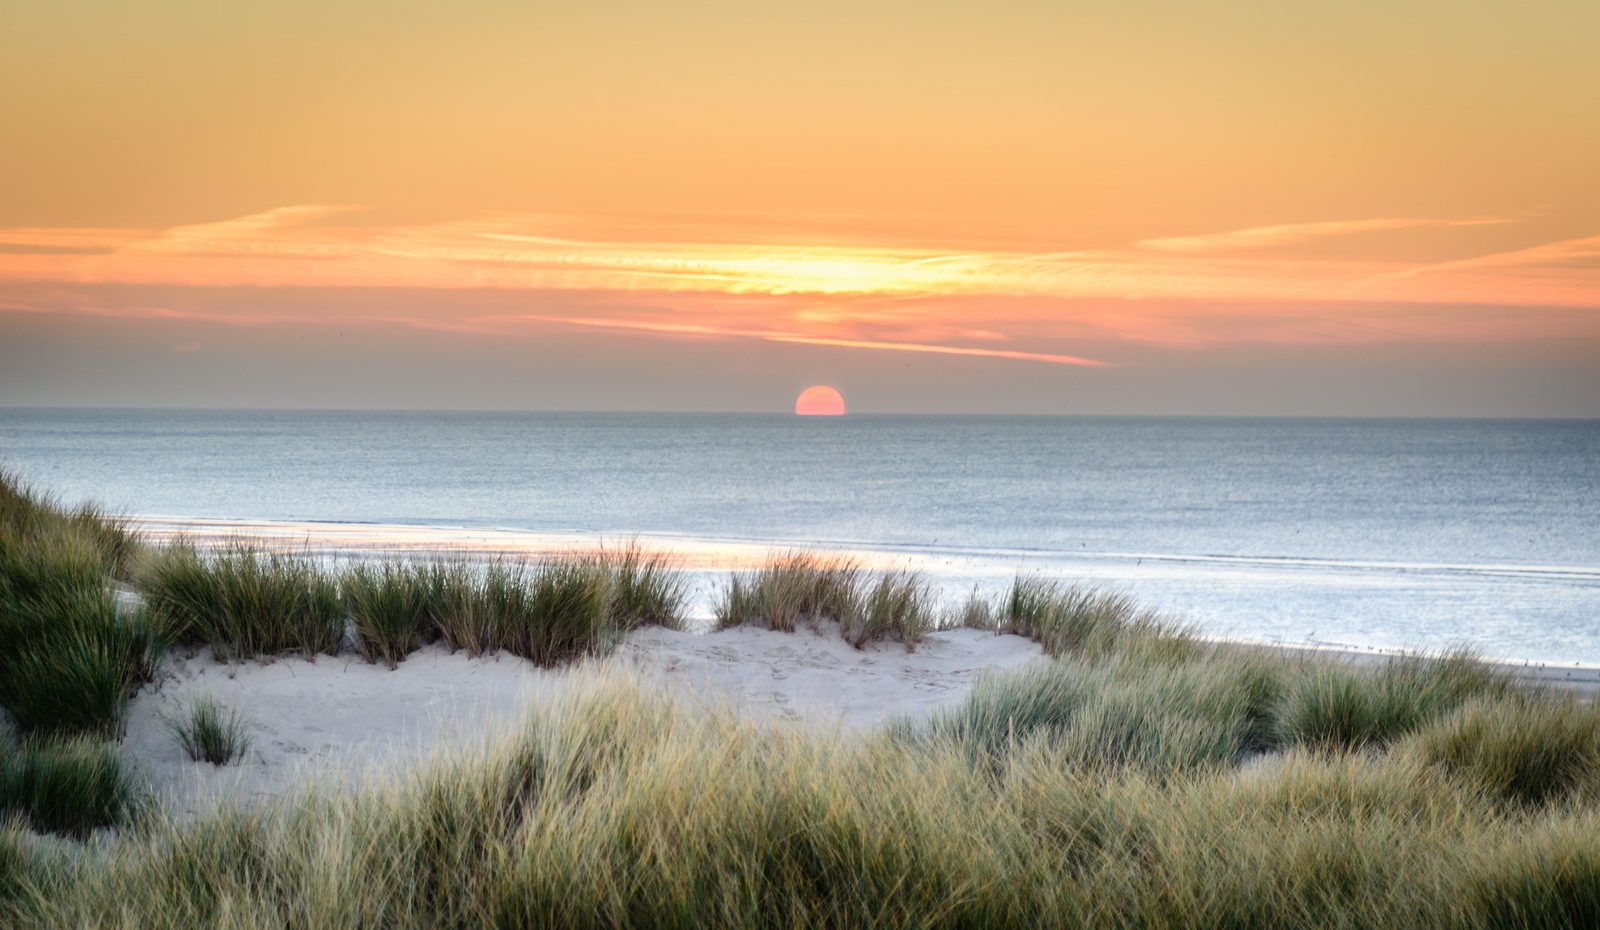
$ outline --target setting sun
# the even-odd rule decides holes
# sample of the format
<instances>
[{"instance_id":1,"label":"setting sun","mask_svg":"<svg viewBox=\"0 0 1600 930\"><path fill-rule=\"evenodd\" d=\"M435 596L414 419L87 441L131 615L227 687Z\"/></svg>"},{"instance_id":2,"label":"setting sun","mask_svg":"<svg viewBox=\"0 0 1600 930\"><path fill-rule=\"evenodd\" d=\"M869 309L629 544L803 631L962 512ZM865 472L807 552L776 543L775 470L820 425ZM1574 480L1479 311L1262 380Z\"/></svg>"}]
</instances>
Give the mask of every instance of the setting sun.
<instances>
[{"instance_id":1,"label":"setting sun","mask_svg":"<svg viewBox=\"0 0 1600 930\"><path fill-rule=\"evenodd\" d=\"M843 416L846 411L844 398L835 388L825 385L814 385L804 390L798 397L795 404L795 415L800 416Z\"/></svg>"}]
</instances>

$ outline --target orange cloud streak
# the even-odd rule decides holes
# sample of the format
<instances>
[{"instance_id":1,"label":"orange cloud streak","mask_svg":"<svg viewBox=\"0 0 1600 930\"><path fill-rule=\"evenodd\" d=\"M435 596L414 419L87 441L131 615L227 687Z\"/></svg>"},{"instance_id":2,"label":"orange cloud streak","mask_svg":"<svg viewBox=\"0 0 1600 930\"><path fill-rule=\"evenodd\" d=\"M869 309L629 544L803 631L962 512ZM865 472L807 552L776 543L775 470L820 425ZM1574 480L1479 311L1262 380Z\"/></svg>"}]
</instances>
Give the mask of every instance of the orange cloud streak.
<instances>
[{"instance_id":1,"label":"orange cloud streak","mask_svg":"<svg viewBox=\"0 0 1600 930\"><path fill-rule=\"evenodd\" d=\"M588 327L633 330L668 334L757 339L772 342L846 348L911 352L1031 361L1091 367L1111 367L1107 362L1070 355L903 342L838 338L774 331L727 329L695 324L654 323L629 320L523 315L522 319Z\"/></svg>"},{"instance_id":2,"label":"orange cloud streak","mask_svg":"<svg viewBox=\"0 0 1600 930\"><path fill-rule=\"evenodd\" d=\"M0 228L0 286L12 296L32 288L55 288L55 295L10 302L14 310L204 319L243 324L312 325L320 321L361 319L439 331L480 334L514 332L519 321L868 350L975 357L1094 367L1109 363L1069 351L1075 344L1132 341L1194 346L1237 341L1320 343L1486 340L1525 337L1535 309L1546 336L1592 331L1600 305L1600 236L1485 250L1444 261L1410 262L1367 254L1373 234L1431 235L1460 227L1497 227L1496 244L1515 237L1516 223L1501 219L1376 219L1277 225L1078 251L941 250L844 242L830 246L766 242L753 230L687 241L661 236L659 241L542 235L540 218L504 215L412 226L358 225L355 207L305 206L162 230ZM358 311L331 300L298 317L269 302L219 311L177 295L214 289L384 289L422 295L443 290L521 293L538 306L487 313L458 301L420 299L404 314L380 306ZM83 295L62 296L85 286L145 289L141 301L102 306ZM1309 240L1325 240L1317 258L1284 250ZM1571 322L1552 321L1552 307L1578 316ZM640 320L640 301L660 317Z\"/></svg>"}]
</instances>

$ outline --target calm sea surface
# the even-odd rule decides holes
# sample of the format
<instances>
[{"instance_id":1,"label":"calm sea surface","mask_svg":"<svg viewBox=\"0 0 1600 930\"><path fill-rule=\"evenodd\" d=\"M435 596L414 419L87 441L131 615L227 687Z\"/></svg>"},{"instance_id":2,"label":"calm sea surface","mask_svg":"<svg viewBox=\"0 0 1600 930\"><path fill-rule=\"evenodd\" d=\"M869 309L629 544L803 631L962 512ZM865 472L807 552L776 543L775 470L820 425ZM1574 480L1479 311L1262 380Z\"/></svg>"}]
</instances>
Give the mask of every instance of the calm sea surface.
<instances>
[{"instance_id":1,"label":"calm sea surface","mask_svg":"<svg viewBox=\"0 0 1600 930\"><path fill-rule=\"evenodd\" d=\"M932 574L949 595L999 587L1018 570L1087 579L1127 590L1220 636L1427 649L1466 641L1491 656L1600 663L1600 422L853 416L831 421L780 416L0 409L0 463L71 501L89 498L134 515L485 527L649 538L849 547L898 554Z\"/></svg>"}]
</instances>

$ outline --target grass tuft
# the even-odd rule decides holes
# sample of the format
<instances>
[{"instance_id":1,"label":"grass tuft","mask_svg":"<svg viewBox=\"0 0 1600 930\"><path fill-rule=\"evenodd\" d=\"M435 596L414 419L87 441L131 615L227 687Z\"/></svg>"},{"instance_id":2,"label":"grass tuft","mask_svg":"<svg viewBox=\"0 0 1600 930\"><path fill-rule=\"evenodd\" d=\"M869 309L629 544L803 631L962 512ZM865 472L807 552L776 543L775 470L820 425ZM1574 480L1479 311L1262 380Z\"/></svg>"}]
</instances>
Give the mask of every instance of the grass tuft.
<instances>
[{"instance_id":1,"label":"grass tuft","mask_svg":"<svg viewBox=\"0 0 1600 930\"><path fill-rule=\"evenodd\" d=\"M913 648L934 625L934 613L926 582L920 575L908 571L868 572L852 559L792 551L753 571L733 573L715 610L719 630L752 623L777 631L792 632L802 623L837 623L842 637L858 648L873 640L893 639Z\"/></svg>"},{"instance_id":2,"label":"grass tuft","mask_svg":"<svg viewBox=\"0 0 1600 930\"><path fill-rule=\"evenodd\" d=\"M1132 642L1144 650L1179 657L1190 654L1196 646L1190 633L1141 606L1129 595L1079 586L1037 576L1017 576L997 616L1000 632L1024 636L1039 642L1046 653L1051 656L1082 655L1098 657L1129 648Z\"/></svg>"},{"instance_id":3,"label":"grass tuft","mask_svg":"<svg viewBox=\"0 0 1600 930\"><path fill-rule=\"evenodd\" d=\"M241 758L249 750L250 738L246 723L236 710L225 708L212 697L202 696L194 701L184 715L166 720L168 728L180 746L192 761L202 761L221 766Z\"/></svg>"},{"instance_id":4,"label":"grass tuft","mask_svg":"<svg viewBox=\"0 0 1600 930\"><path fill-rule=\"evenodd\" d=\"M172 544L152 559L140 579L147 604L178 642L209 645L221 659L236 660L295 653L308 658L337 651L343 637L345 616L334 577L308 556L260 552L242 543L234 543L207 557L186 542Z\"/></svg>"},{"instance_id":5,"label":"grass tuft","mask_svg":"<svg viewBox=\"0 0 1600 930\"><path fill-rule=\"evenodd\" d=\"M138 806L131 778L124 769L114 745L87 738L31 741L18 748L0 748L0 822L14 816L34 830L83 838L96 829L126 822Z\"/></svg>"},{"instance_id":6,"label":"grass tuft","mask_svg":"<svg viewBox=\"0 0 1600 930\"><path fill-rule=\"evenodd\" d=\"M126 701L141 684L151 679L165 643L156 626L144 612L120 613L96 542L74 529L57 527L40 536L28 538L0 537L0 706L6 707L24 734L63 735L86 733L115 738L120 733Z\"/></svg>"},{"instance_id":7,"label":"grass tuft","mask_svg":"<svg viewBox=\"0 0 1600 930\"><path fill-rule=\"evenodd\" d=\"M909 572L886 572L862 587L861 603L841 623L843 637L858 649L871 641L889 639L897 641L912 649L933 626L933 614L927 584L919 575Z\"/></svg>"},{"instance_id":8,"label":"grass tuft","mask_svg":"<svg viewBox=\"0 0 1600 930\"><path fill-rule=\"evenodd\" d=\"M673 629L682 628L684 604L687 596L687 582L681 572L676 571L665 553L645 551L636 543L631 543L621 549L602 553L599 559L600 566L607 578L609 611L616 627L626 631L649 625L658 625Z\"/></svg>"},{"instance_id":9,"label":"grass tuft","mask_svg":"<svg viewBox=\"0 0 1600 930\"><path fill-rule=\"evenodd\" d=\"M441 588L438 570L433 567L387 561L359 565L344 574L340 582L342 601L353 623L356 648L368 662L382 662L392 669L434 635L436 628L436 597Z\"/></svg>"},{"instance_id":10,"label":"grass tuft","mask_svg":"<svg viewBox=\"0 0 1600 930\"><path fill-rule=\"evenodd\" d=\"M1373 671L1333 662L1315 663L1291 688L1280 711L1279 724L1283 741L1345 751L1371 746L1382 746L1453 711L1471 697L1504 694L1509 684L1462 651L1435 657L1405 657L1387 660L1383 669Z\"/></svg>"},{"instance_id":11,"label":"grass tuft","mask_svg":"<svg viewBox=\"0 0 1600 930\"><path fill-rule=\"evenodd\" d=\"M1578 789L1600 787L1600 709L1590 703L1546 697L1517 696L1496 700L1480 698L1418 735L1415 742L1423 758L1457 776L1464 777L1497 798L1533 807L1570 795Z\"/></svg>"}]
</instances>

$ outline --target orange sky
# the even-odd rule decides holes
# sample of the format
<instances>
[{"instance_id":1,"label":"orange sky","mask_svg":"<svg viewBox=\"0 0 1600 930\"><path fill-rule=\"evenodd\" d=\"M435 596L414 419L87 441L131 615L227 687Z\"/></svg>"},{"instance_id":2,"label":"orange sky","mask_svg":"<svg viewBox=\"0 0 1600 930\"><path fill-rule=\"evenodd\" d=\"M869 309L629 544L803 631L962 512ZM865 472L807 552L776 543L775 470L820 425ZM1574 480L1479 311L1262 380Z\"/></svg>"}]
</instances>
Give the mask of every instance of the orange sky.
<instances>
[{"instance_id":1,"label":"orange sky","mask_svg":"<svg viewBox=\"0 0 1600 930\"><path fill-rule=\"evenodd\" d=\"M20 7L0 40L0 325L0 403L170 403L205 389L203 357L221 353L260 372L259 384L207 397L231 405L406 405L703 409L762 409L811 380L851 376L852 410L1600 415L1600 55L1600 3L1209 3L338 3L283 2L259 9L167 0L117 6L70 0ZM382 384L383 367L340 356L346 332L359 336L363 358L406 357L436 391ZM554 380L576 351L605 386L586 395ZM476 358L508 367L479 390L456 390ZM273 371L294 371L313 395L274 386ZM1340 398L1340 371L1376 380ZM528 371L496 353L517 345Z\"/></svg>"}]
</instances>

